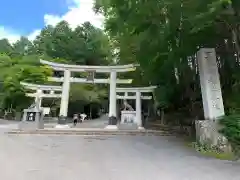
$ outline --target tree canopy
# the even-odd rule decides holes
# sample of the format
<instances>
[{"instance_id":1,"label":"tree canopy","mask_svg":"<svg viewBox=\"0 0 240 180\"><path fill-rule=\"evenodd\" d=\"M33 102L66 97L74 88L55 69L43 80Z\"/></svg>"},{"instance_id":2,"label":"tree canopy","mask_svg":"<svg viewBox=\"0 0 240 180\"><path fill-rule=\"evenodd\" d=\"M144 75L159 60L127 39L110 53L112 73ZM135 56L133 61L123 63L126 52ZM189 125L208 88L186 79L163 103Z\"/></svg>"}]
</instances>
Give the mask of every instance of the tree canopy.
<instances>
[{"instance_id":1,"label":"tree canopy","mask_svg":"<svg viewBox=\"0 0 240 180\"><path fill-rule=\"evenodd\" d=\"M240 30L239 26L240 16L240 3L236 0L182 0L180 1L174 0L95 0L95 11L98 13L103 13L105 17L105 30L109 35L113 43L114 48L119 50L117 54L120 63L136 62L140 64L140 69L132 76L139 77L135 82L136 85L145 85L153 84L159 86L155 93L157 106L172 112L181 112L186 117L194 117L203 115L200 89L199 76L196 59L196 53L201 47L210 48L215 48L217 53L217 57L224 101L226 112L232 111L238 109L240 103L238 94L239 84L239 56Z\"/></svg>"},{"instance_id":2,"label":"tree canopy","mask_svg":"<svg viewBox=\"0 0 240 180\"><path fill-rule=\"evenodd\" d=\"M0 40L0 65L1 97L0 95L1 108L7 110L20 110L30 105L30 104L33 99L25 97L25 91L20 84L20 81L30 82L37 84L52 84L54 83L46 81L48 76L62 76L62 74L54 71L46 66L40 64L39 60L44 59L56 62L83 65L106 65L111 63L112 59L112 51L109 38L101 29L96 28L88 22L86 22L74 29L70 28L68 22L63 21L54 26L48 26L44 27L34 41L29 41L26 37L22 37L16 42L12 44L6 39ZM80 84L72 84L70 95L70 104L78 100L78 106L95 102L99 103L102 99L106 97L107 93L105 86L88 85ZM44 100L43 104L46 106L59 105L59 101L48 100Z\"/></svg>"}]
</instances>

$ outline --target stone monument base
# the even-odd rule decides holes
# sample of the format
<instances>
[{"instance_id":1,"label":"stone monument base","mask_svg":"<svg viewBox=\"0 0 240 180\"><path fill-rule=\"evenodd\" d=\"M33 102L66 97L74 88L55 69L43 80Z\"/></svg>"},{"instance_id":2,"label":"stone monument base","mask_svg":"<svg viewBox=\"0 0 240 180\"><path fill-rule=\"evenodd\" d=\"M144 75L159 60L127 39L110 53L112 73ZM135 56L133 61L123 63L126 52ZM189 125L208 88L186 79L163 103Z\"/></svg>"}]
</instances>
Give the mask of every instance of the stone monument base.
<instances>
[{"instance_id":1,"label":"stone monument base","mask_svg":"<svg viewBox=\"0 0 240 180\"><path fill-rule=\"evenodd\" d=\"M35 108L24 109L24 113L21 122L19 124L19 129L22 130L29 130L44 129L43 111L40 109L33 107Z\"/></svg>"},{"instance_id":2,"label":"stone monument base","mask_svg":"<svg viewBox=\"0 0 240 180\"><path fill-rule=\"evenodd\" d=\"M113 125L116 126L118 122L117 118L115 116L111 116L110 118L109 116L109 122L108 123L109 125Z\"/></svg>"},{"instance_id":3,"label":"stone monument base","mask_svg":"<svg viewBox=\"0 0 240 180\"><path fill-rule=\"evenodd\" d=\"M195 122L196 134L196 138L199 143L203 145L207 145L212 148L216 148L222 151L223 152L227 152L227 153L231 152L231 147L227 140L223 135L219 133L220 128L221 128L217 120L196 120Z\"/></svg>"},{"instance_id":4,"label":"stone monument base","mask_svg":"<svg viewBox=\"0 0 240 180\"><path fill-rule=\"evenodd\" d=\"M57 129L63 129L70 128L70 126L66 124L58 124L54 127Z\"/></svg>"},{"instance_id":5,"label":"stone monument base","mask_svg":"<svg viewBox=\"0 0 240 180\"><path fill-rule=\"evenodd\" d=\"M128 123L124 124L119 124L118 127L120 130L138 130L138 126L136 123L132 123L126 124Z\"/></svg>"},{"instance_id":6,"label":"stone monument base","mask_svg":"<svg viewBox=\"0 0 240 180\"><path fill-rule=\"evenodd\" d=\"M136 130L140 129L139 125L137 124L136 117L136 111L121 111L121 121L119 125L119 129L126 130Z\"/></svg>"},{"instance_id":7,"label":"stone monument base","mask_svg":"<svg viewBox=\"0 0 240 180\"><path fill-rule=\"evenodd\" d=\"M67 117L63 116L59 116L58 119L58 124L65 125L67 121Z\"/></svg>"},{"instance_id":8,"label":"stone monument base","mask_svg":"<svg viewBox=\"0 0 240 180\"><path fill-rule=\"evenodd\" d=\"M121 122L119 123L124 124L129 124L136 123L136 111L121 111Z\"/></svg>"},{"instance_id":9,"label":"stone monument base","mask_svg":"<svg viewBox=\"0 0 240 180\"><path fill-rule=\"evenodd\" d=\"M117 125L108 125L104 128L106 129L113 130L117 130L118 129Z\"/></svg>"}]
</instances>

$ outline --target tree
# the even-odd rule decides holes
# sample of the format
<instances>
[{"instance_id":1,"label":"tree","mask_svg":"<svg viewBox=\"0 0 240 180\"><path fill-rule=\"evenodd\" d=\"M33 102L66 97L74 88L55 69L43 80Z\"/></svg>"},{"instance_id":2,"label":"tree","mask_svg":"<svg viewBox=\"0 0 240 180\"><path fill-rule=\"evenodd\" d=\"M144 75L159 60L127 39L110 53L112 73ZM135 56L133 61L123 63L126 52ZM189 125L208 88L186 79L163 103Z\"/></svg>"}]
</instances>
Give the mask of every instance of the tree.
<instances>
[{"instance_id":1,"label":"tree","mask_svg":"<svg viewBox=\"0 0 240 180\"><path fill-rule=\"evenodd\" d=\"M47 77L52 75L60 77L64 74L60 72L53 72L49 67L40 65L39 59L43 59L60 63L90 65L108 65L111 61L112 50L111 48L108 36L101 30L93 26L88 22L74 29L70 28L67 22L63 21L54 26L47 26L42 29L40 33L32 43L26 37L21 37L20 40L12 44L8 43L6 39L0 41L0 52L4 52L0 56L0 65L1 69L0 76L1 83L0 94L1 108L6 109L10 108L14 110L29 106L31 99L26 97L24 89L20 85L20 81L31 82L37 84L49 84L62 85L58 83L47 82ZM70 94L70 107L79 108L89 104L90 103L101 103L101 99L106 96L106 86L99 86L95 88L93 85L73 85ZM45 101L42 103L46 106L51 106L52 101ZM77 73L74 75L78 76L85 77L85 72L80 75ZM84 103L77 104L75 103L80 101L84 101Z\"/></svg>"},{"instance_id":2,"label":"tree","mask_svg":"<svg viewBox=\"0 0 240 180\"><path fill-rule=\"evenodd\" d=\"M105 18L106 30L113 42L114 48L119 50L118 57L119 63L136 62L140 64L139 71L135 74L142 74L141 81L137 81L138 85L155 84L159 87L156 91L157 104L163 107L167 107L171 113L176 111L184 113L188 116L200 116L203 114L201 108L201 93L199 83L199 76L197 68L197 63L195 54L200 47L212 47L216 49L218 57L219 70L223 89L223 96L226 103L233 94L233 89L238 89L239 69L239 54L236 58L235 54L239 52L239 5L238 1L232 0L205 0L175 1L169 0L161 1L153 0L149 1L135 0L107 0L95 1L95 10L104 14ZM229 105L225 104L227 110Z\"/></svg>"},{"instance_id":3,"label":"tree","mask_svg":"<svg viewBox=\"0 0 240 180\"><path fill-rule=\"evenodd\" d=\"M12 47L8 40L9 39L1 39L0 42L0 53L4 53L10 55L12 52Z\"/></svg>"},{"instance_id":4,"label":"tree","mask_svg":"<svg viewBox=\"0 0 240 180\"><path fill-rule=\"evenodd\" d=\"M32 51L33 45L31 41L30 41L25 37L21 37L20 40L19 40L15 43L13 44L13 48L14 56L21 57L25 55L30 54L31 49Z\"/></svg>"}]
</instances>

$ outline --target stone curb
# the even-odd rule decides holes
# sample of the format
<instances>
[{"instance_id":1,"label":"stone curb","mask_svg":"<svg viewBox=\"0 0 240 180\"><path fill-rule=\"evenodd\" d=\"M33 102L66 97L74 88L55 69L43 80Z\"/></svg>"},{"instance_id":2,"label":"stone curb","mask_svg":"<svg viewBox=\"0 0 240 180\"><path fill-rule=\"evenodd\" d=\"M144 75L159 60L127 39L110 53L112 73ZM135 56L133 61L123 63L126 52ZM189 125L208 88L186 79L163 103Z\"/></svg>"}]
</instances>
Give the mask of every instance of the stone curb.
<instances>
[{"instance_id":1,"label":"stone curb","mask_svg":"<svg viewBox=\"0 0 240 180\"><path fill-rule=\"evenodd\" d=\"M151 135L158 136L169 136L174 134L164 131L105 131L100 131L96 130L98 131L91 130L93 131L79 130L40 130L23 131L17 130L12 130L4 133L9 134L15 135L18 134L34 134L53 135L132 135L153 136Z\"/></svg>"}]
</instances>

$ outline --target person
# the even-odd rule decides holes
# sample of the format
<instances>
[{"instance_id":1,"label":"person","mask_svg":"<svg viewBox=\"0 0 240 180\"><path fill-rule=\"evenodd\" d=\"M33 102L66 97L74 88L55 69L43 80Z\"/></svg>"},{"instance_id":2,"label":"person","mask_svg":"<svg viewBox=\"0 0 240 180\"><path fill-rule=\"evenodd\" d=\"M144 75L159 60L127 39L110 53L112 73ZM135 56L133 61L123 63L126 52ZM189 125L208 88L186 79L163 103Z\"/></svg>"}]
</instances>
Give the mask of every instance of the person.
<instances>
[{"instance_id":1,"label":"person","mask_svg":"<svg viewBox=\"0 0 240 180\"><path fill-rule=\"evenodd\" d=\"M78 121L78 114L74 114L73 119L74 126L76 126Z\"/></svg>"},{"instance_id":2,"label":"person","mask_svg":"<svg viewBox=\"0 0 240 180\"><path fill-rule=\"evenodd\" d=\"M80 119L82 123L83 122L87 116L85 113L81 113L80 115Z\"/></svg>"}]
</instances>

